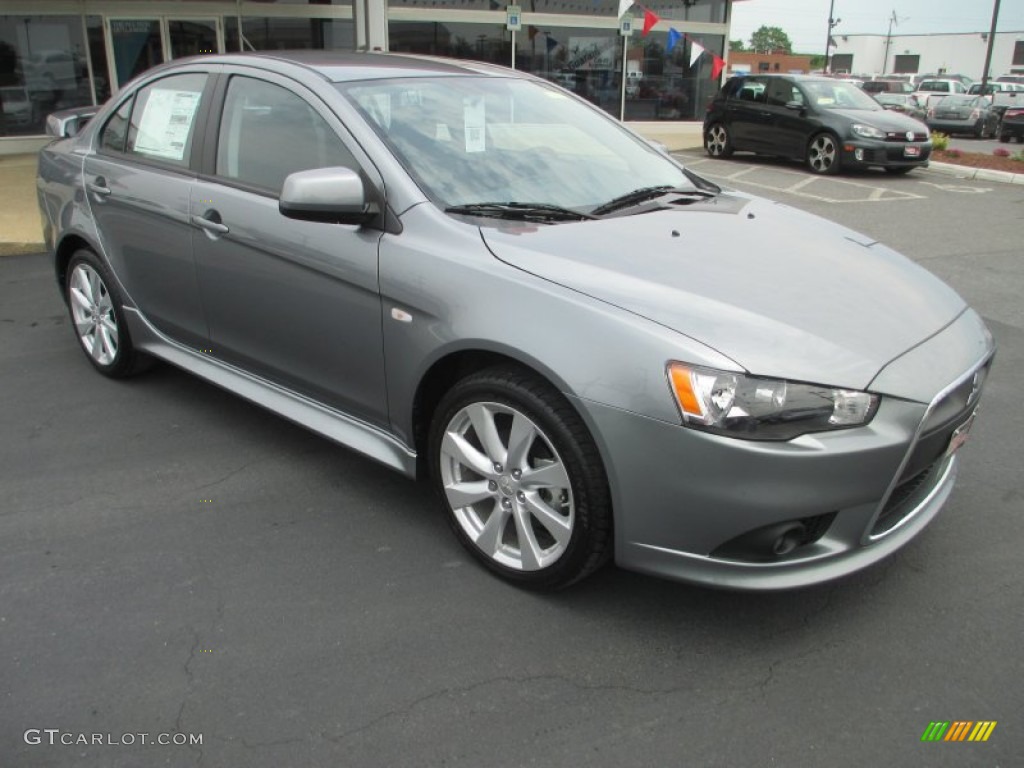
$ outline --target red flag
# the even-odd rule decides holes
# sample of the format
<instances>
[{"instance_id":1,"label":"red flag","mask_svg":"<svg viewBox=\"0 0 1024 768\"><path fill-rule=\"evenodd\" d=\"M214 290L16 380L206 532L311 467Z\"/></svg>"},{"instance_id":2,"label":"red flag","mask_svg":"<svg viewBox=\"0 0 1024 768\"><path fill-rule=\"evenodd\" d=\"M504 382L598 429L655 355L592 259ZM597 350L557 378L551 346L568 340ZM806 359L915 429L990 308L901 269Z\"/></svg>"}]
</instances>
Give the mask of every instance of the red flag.
<instances>
[{"instance_id":1,"label":"red flag","mask_svg":"<svg viewBox=\"0 0 1024 768\"><path fill-rule=\"evenodd\" d=\"M712 53L713 57L713 65L711 79L716 80L718 79L726 63L724 59Z\"/></svg>"},{"instance_id":2,"label":"red flag","mask_svg":"<svg viewBox=\"0 0 1024 768\"><path fill-rule=\"evenodd\" d=\"M660 20L658 16L648 9L644 7L644 20L642 32L642 36L646 36L651 30Z\"/></svg>"}]
</instances>

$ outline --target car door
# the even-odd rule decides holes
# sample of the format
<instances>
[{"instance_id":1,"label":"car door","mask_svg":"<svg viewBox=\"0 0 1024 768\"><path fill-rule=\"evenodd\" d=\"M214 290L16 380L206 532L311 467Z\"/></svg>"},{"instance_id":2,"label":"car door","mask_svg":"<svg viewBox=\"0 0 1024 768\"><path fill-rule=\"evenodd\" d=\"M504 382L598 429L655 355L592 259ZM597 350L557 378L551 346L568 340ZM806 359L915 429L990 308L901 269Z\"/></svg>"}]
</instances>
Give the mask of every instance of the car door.
<instances>
[{"instance_id":1,"label":"car door","mask_svg":"<svg viewBox=\"0 0 1024 768\"><path fill-rule=\"evenodd\" d=\"M103 251L131 300L155 327L177 341L197 347L205 345L208 331L200 299L192 248L193 230L189 220L191 188L195 182L194 159L198 160L200 125L205 122L212 93L212 77L205 70L158 78L128 95L99 131L97 147L84 160L86 194Z\"/></svg>"},{"instance_id":2,"label":"car door","mask_svg":"<svg viewBox=\"0 0 1024 768\"><path fill-rule=\"evenodd\" d=\"M190 210L201 293L210 329L210 354L277 384L377 425L387 424L378 271L379 230L347 225L294 220L279 213L278 198L286 175L311 168L345 166L361 172L366 186L376 195L384 188L373 166L346 134L343 125L312 92L282 76L229 69L224 75L222 107L217 120L210 120L209 146L201 178L192 190Z\"/></svg>"},{"instance_id":3,"label":"car door","mask_svg":"<svg viewBox=\"0 0 1024 768\"><path fill-rule=\"evenodd\" d=\"M769 83L766 92L766 108L770 113L770 129L765 132L766 137L770 142L770 150L778 155L801 158L810 133L806 109L806 101L801 91L789 80L782 78L773 78Z\"/></svg>"},{"instance_id":4,"label":"car door","mask_svg":"<svg viewBox=\"0 0 1024 768\"><path fill-rule=\"evenodd\" d=\"M736 148L761 151L766 147L767 141L764 134L769 118L764 102L766 85L765 78L747 77L737 83L729 97L726 107L727 122Z\"/></svg>"}]
</instances>

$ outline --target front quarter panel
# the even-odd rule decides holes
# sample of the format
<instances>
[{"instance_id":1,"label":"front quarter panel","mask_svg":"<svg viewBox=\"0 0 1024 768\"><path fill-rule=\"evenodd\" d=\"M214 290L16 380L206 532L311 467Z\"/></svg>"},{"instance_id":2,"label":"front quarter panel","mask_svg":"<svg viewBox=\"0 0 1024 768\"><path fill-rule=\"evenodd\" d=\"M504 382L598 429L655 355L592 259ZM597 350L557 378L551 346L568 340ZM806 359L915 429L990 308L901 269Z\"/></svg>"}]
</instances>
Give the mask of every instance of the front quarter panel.
<instances>
[{"instance_id":1,"label":"front quarter panel","mask_svg":"<svg viewBox=\"0 0 1024 768\"><path fill-rule=\"evenodd\" d=\"M529 274L494 258L484 245L478 227L450 218L428 203L414 207L403 216L404 232L396 236L386 235L381 239L380 264L384 341L391 425L399 437L412 445L413 403L417 386L434 363L452 353L475 350L499 353L535 369L565 394L678 425L680 419L668 387L664 366L673 358L718 368L740 370L739 366L716 351L643 318ZM407 323L392 317L393 308L413 316Z\"/></svg>"}]
</instances>

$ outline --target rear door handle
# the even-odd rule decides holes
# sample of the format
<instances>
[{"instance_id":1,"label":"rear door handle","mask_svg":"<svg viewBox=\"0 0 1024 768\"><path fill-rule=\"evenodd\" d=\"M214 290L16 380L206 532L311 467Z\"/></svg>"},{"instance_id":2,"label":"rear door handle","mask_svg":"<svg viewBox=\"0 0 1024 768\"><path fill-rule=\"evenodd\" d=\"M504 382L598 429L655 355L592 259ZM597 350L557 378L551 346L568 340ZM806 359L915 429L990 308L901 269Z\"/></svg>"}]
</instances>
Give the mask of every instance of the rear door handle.
<instances>
[{"instance_id":1,"label":"rear door handle","mask_svg":"<svg viewBox=\"0 0 1024 768\"><path fill-rule=\"evenodd\" d=\"M215 211L208 211L204 216L192 215L191 220L193 224L212 234L222 235L230 232L229 227L219 221L219 214Z\"/></svg>"}]
</instances>

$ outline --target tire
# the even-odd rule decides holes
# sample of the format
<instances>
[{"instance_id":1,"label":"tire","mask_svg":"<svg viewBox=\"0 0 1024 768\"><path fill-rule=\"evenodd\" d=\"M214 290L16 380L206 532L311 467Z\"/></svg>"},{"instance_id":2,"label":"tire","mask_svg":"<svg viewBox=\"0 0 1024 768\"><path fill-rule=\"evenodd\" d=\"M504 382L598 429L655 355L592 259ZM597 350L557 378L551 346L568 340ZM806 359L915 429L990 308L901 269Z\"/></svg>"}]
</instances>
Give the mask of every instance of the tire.
<instances>
[{"instance_id":1,"label":"tire","mask_svg":"<svg viewBox=\"0 0 1024 768\"><path fill-rule=\"evenodd\" d=\"M538 590L561 589L583 578L604 564L611 556L612 526L610 495L601 457L585 424L564 397L540 378L513 366L499 366L475 373L457 383L440 401L433 417L428 442L430 474L456 536L471 554L495 574L520 587Z\"/></svg>"},{"instance_id":2,"label":"tire","mask_svg":"<svg viewBox=\"0 0 1024 768\"><path fill-rule=\"evenodd\" d=\"M75 252L68 265L64 289L73 330L89 361L97 371L110 378L122 378L136 374L152 365L152 358L134 349L123 314L123 297L105 264L91 251L83 249Z\"/></svg>"},{"instance_id":3,"label":"tire","mask_svg":"<svg viewBox=\"0 0 1024 768\"><path fill-rule=\"evenodd\" d=\"M911 167L886 167L885 170L888 173L894 175L904 175L915 169L912 165Z\"/></svg>"},{"instance_id":4,"label":"tire","mask_svg":"<svg viewBox=\"0 0 1024 768\"><path fill-rule=\"evenodd\" d=\"M720 158L728 158L733 154L734 148L728 130L724 124L717 122L710 126L705 133L704 142L706 151L711 157Z\"/></svg>"},{"instance_id":5,"label":"tire","mask_svg":"<svg viewBox=\"0 0 1024 768\"><path fill-rule=\"evenodd\" d=\"M808 144L806 155L806 164L811 172L820 175L834 175L839 173L841 162L838 142L833 134L827 133L820 133L813 137Z\"/></svg>"}]
</instances>

